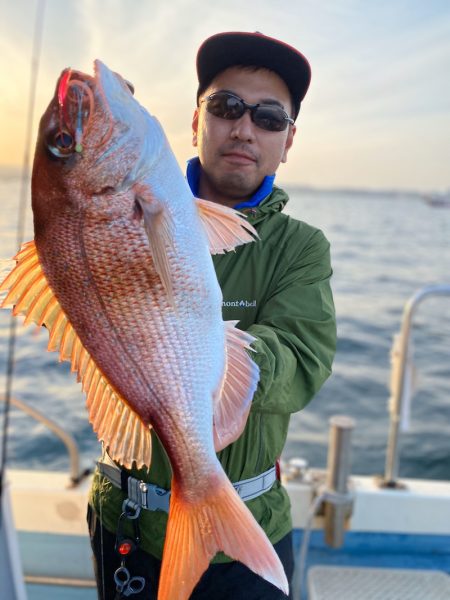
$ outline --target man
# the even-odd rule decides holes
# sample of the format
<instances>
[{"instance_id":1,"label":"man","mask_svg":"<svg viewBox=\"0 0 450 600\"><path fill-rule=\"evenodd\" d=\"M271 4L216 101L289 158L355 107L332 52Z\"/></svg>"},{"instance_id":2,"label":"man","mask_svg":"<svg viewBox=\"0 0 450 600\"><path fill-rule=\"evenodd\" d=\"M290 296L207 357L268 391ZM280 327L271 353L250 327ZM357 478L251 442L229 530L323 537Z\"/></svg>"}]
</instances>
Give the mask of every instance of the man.
<instances>
[{"instance_id":1,"label":"man","mask_svg":"<svg viewBox=\"0 0 450 600\"><path fill-rule=\"evenodd\" d=\"M336 336L333 304L329 281L331 274L328 242L320 231L281 213L288 199L286 193L272 185L279 163L285 162L296 132L295 120L310 82L310 65L298 51L283 43L258 33L223 33L206 39L197 56L198 89L197 104L193 119L193 141L199 156L188 163L187 178L194 195L236 208L245 213L258 232L259 240L213 259L223 296L223 320L239 320L239 327L250 332L256 338L254 359L260 368L260 380L244 432L237 440L219 453L219 459L231 481L239 485L241 496L274 545L290 580L293 570L292 531L289 498L276 475L275 466L285 444L290 414L303 408L330 374ZM110 470L119 470L105 457L95 478L90 503L89 517L100 596L105 599L116 597L116 586L127 573L120 570L115 582L113 574L123 560L127 570L135 579L134 598L156 598L160 563L164 541L171 474L170 464L157 438L153 436L153 454L150 469L129 473L122 470L115 482ZM192 599L266 599L285 598L282 592L241 564L219 554L195 588ZM139 519L133 519L134 514L121 514L126 486L130 481L136 486L141 481L156 485L149 500L151 506L140 511Z\"/></svg>"}]
</instances>

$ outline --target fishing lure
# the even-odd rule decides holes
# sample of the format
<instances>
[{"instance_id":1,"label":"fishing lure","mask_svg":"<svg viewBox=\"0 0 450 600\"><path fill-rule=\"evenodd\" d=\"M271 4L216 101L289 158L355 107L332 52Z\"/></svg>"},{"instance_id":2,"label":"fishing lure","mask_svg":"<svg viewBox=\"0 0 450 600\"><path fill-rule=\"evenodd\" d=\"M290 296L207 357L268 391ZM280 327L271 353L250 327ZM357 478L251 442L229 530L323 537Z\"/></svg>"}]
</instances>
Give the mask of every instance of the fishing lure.
<instances>
[{"instance_id":1,"label":"fishing lure","mask_svg":"<svg viewBox=\"0 0 450 600\"><path fill-rule=\"evenodd\" d=\"M76 79L72 79L73 72L71 68L68 68L61 77L58 87L57 95L60 113L60 126L59 137L60 143L71 148L75 144L73 148L76 152L81 153L83 149L83 139L90 127L92 115L94 111L94 96L89 86L86 82ZM69 114L75 112L75 131L70 131L68 124L71 120ZM87 97L87 107L84 101ZM75 110L72 108L75 104Z\"/></svg>"}]
</instances>

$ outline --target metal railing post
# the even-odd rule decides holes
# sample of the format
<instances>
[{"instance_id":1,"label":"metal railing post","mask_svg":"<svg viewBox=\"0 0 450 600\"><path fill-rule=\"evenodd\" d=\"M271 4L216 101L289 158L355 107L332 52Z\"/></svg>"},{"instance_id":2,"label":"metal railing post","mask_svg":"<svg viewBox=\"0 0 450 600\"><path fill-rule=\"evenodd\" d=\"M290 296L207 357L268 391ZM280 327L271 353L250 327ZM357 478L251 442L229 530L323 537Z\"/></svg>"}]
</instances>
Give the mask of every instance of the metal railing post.
<instances>
[{"instance_id":1,"label":"metal railing post","mask_svg":"<svg viewBox=\"0 0 450 600\"><path fill-rule=\"evenodd\" d=\"M393 394L390 411L390 425L386 455L385 474L382 483L383 487L398 487L399 463L399 451L398 446L400 421L403 408L403 401L406 377L406 368L408 356L409 342L412 323L414 313L420 303L425 299L432 296L450 295L450 285L445 284L424 287L414 294L407 302L404 309L400 334L400 346L399 367L396 380L393 386Z\"/></svg>"},{"instance_id":2,"label":"metal railing post","mask_svg":"<svg viewBox=\"0 0 450 600\"><path fill-rule=\"evenodd\" d=\"M335 416L330 419L330 427L327 472L324 506L324 526L326 543L335 548L343 546L345 523L351 513L353 501L349 494L348 485L351 469L351 435L356 422L351 418L346 416Z\"/></svg>"}]
</instances>

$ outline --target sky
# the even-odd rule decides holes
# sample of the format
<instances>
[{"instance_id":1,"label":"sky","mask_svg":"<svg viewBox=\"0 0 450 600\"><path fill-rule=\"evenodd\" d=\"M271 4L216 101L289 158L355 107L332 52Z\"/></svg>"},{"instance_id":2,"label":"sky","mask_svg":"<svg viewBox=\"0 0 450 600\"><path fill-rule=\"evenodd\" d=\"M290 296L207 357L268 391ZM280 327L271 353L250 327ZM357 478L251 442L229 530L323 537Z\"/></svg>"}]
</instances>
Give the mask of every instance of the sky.
<instances>
[{"instance_id":1,"label":"sky","mask_svg":"<svg viewBox=\"0 0 450 600\"><path fill-rule=\"evenodd\" d=\"M68 66L91 73L93 60L97 57L134 84L136 99L160 119L181 167L193 155L191 121L195 103L196 84L195 61L198 46L209 36L221 31L259 31L289 43L306 55L312 66L312 82L297 122L297 134L286 164L281 166L277 176L277 183L325 188L335 187L435 191L450 190L450 2L446 0L282 0L228 0L224 2L204 0L0 0L0 166L21 166L24 157L34 26L38 9L43 23L32 137L34 146L39 118L50 101L59 73Z\"/></svg>"}]
</instances>

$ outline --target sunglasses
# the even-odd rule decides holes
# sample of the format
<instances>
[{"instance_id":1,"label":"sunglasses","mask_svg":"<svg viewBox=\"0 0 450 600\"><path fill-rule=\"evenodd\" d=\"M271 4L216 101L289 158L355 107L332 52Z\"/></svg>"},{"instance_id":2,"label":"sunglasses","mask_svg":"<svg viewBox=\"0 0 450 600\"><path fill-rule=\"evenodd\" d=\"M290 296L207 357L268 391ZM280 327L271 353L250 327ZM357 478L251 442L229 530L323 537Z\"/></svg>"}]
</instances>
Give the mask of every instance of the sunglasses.
<instances>
[{"instance_id":1,"label":"sunglasses","mask_svg":"<svg viewBox=\"0 0 450 600\"><path fill-rule=\"evenodd\" d=\"M293 124L294 121L280 106L267 104L248 104L241 98L229 92L222 91L211 94L200 101L206 103L206 110L211 114L217 117L228 120L236 120L242 117L247 109L250 111L251 119L256 126L267 131L280 132L285 130L289 124Z\"/></svg>"}]
</instances>

